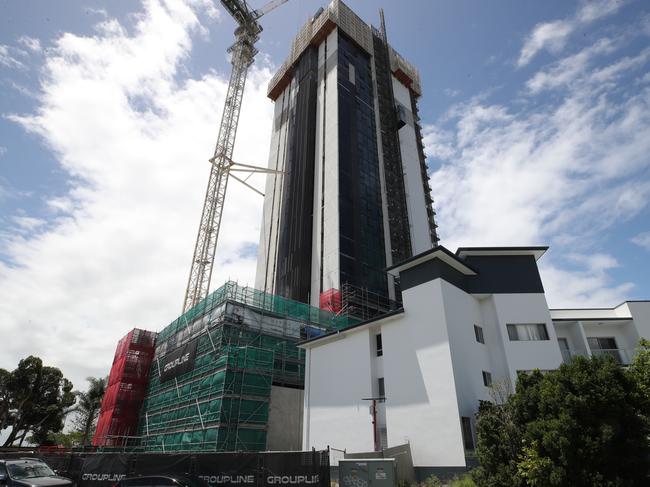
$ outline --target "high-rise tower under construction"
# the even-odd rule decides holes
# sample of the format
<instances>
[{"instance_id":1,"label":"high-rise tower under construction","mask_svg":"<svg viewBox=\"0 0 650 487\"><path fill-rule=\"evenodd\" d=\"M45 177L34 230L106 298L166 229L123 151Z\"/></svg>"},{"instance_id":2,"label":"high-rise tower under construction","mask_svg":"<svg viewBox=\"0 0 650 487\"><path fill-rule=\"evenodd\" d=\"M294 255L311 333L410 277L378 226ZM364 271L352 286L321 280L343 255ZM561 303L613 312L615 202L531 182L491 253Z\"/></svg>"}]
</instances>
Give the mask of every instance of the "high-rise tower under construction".
<instances>
[{"instance_id":1,"label":"high-rise tower under construction","mask_svg":"<svg viewBox=\"0 0 650 487\"><path fill-rule=\"evenodd\" d=\"M335 0L327 8L319 10L302 28L294 40L289 57L269 83L268 95L275 103L269 167L281 172L267 178L257 269L256 287L267 292L323 307L323 297L339 302L341 290L349 289L368 295L395 298L395 285L386 275L385 268L438 244L416 100L421 94L419 72L387 43L383 15L380 29L369 26L342 2Z\"/></svg>"}]
</instances>

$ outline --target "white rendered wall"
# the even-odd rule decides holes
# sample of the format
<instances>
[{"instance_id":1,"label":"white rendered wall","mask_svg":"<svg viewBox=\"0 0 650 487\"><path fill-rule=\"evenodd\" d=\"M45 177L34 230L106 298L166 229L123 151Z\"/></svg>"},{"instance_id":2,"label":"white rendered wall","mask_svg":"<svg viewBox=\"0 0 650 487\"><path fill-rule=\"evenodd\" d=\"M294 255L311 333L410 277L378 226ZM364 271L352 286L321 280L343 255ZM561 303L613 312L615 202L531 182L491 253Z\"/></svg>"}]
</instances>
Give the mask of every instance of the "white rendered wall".
<instances>
[{"instance_id":1,"label":"white rendered wall","mask_svg":"<svg viewBox=\"0 0 650 487\"><path fill-rule=\"evenodd\" d=\"M486 344L489 350L488 354L489 356L490 370L485 369L492 373L493 382L510 380L510 371L507 359L504 338L507 340L507 333L505 329L502 330L498 317L494 299L492 295L479 300Z\"/></svg>"},{"instance_id":2,"label":"white rendered wall","mask_svg":"<svg viewBox=\"0 0 650 487\"><path fill-rule=\"evenodd\" d=\"M640 337L650 339L650 301L632 301L624 303L627 308L634 321L634 323Z\"/></svg>"},{"instance_id":3,"label":"white rendered wall","mask_svg":"<svg viewBox=\"0 0 650 487\"><path fill-rule=\"evenodd\" d=\"M305 398L305 409L309 412L304 415L303 436L303 449L323 449L328 446L354 452L374 451L372 424L368 401L362 399L372 397L372 387L370 333L368 329L363 329L357 332L344 335L339 339L322 346L307 350L306 359Z\"/></svg>"},{"instance_id":4,"label":"white rendered wall","mask_svg":"<svg viewBox=\"0 0 650 487\"><path fill-rule=\"evenodd\" d=\"M511 384L516 384L517 370L529 370L537 368L541 370L550 370L558 368L562 364L562 359L547 303L544 294L498 294L492 295L499 325L510 376ZM550 340L532 341L509 341L506 325L520 323L545 323Z\"/></svg>"},{"instance_id":5,"label":"white rendered wall","mask_svg":"<svg viewBox=\"0 0 650 487\"><path fill-rule=\"evenodd\" d=\"M413 253L413 256L431 248L432 245L421 171L416 135L413 125L413 116L411 110L410 90L391 75L395 100L402 105L411 115L411 120L398 131L403 170Z\"/></svg>"},{"instance_id":6,"label":"white rendered wall","mask_svg":"<svg viewBox=\"0 0 650 487\"><path fill-rule=\"evenodd\" d=\"M410 442L414 466L465 466L465 460L457 398L441 283L438 279L407 290L403 294L404 314L394 321L382 325L383 361L386 396L386 419L389 446Z\"/></svg>"},{"instance_id":7,"label":"white rendered wall","mask_svg":"<svg viewBox=\"0 0 650 487\"><path fill-rule=\"evenodd\" d=\"M570 351L572 355L577 355L588 356L588 346L584 332L579 322L555 322L554 326L557 338L566 338Z\"/></svg>"},{"instance_id":8,"label":"white rendered wall","mask_svg":"<svg viewBox=\"0 0 650 487\"><path fill-rule=\"evenodd\" d=\"M468 294L443 280L439 280L444 299L444 309L447 321L453 369L456 386L459 412L460 416L473 417L477 410L479 400L486 400L490 399L488 388L483 383L482 371L490 372L496 381L505 368L495 371L491 360L491 356L497 357L503 355L497 341L490 327L485 325L479 301L473 296ZM474 324L482 327L486 344L479 343L475 338Z\"/></svg>"},{"instance_id":9,"label":"white rendered wall","mask_svg":"<svg viewBox=\"0 0 650 487\"><path fill-rule=\"evenodd\" d=\"M338 71L337 67L338 35L338 29L334 29L327 37L327 89L325 105L325 142L324 146L325 156L324 180L323 255L323 291L333 288L340 289L339 234L339 209L338 158L339 154L338 141ZM320 291L320 276L312 275L313 280L318 279L318 288ZM320 294L312 292L313 300ZM312 289L316 288L314 282ZM316 240L320 240L320 234Z\"/></svg>"}]
</instances>

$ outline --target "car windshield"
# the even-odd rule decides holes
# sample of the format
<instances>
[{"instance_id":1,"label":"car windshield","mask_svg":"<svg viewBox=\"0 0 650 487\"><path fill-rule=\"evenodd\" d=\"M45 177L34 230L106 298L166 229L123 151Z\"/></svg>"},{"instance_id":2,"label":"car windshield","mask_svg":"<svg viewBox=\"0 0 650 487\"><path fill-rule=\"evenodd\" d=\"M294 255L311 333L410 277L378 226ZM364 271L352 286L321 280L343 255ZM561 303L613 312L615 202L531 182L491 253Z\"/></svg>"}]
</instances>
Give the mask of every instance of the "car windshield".
<instances>
[{"instance_id":1,"label":"car windshield","mask_svg":"<svg viewBox=\"0 0 650 487\"><path fill-rule=\"evenodd\" d=\"M7 463L6 466L10 477L17 480L31 478L40 477L55 476L55 474L46 464L38 462L20 462L18 463Z\"/></svg>"}]
</instances>

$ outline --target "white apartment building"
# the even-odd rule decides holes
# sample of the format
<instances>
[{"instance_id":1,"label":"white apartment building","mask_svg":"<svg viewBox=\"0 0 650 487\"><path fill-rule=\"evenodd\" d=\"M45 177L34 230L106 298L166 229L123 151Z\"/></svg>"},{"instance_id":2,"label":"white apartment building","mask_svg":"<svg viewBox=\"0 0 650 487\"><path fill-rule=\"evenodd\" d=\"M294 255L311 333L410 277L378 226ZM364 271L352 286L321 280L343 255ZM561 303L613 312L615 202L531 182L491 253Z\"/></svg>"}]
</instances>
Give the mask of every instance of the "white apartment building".
<instances>
[{"instance_id":1,"label":"white apartment building","mask_svg":"<svg viewBox=\"0 0 650 487\"><path fill-rule=\"evenodd\" d=\"M472 449L475 439L474 417L480 400L490 400L489 385L497 381L513 385L519 371L555 369L576 355L609 354L624 365L630 362L640 337L650 337L650 301L629 301L610 309L549 309L537 265L548 247L461 248L454 254L439 245L388 270L400 279L404 308L385 316L307 341L301 345L306 351L306 362L303 431L303 449L329 447L355 452L374 451L376 445L391 446L409 443L416 469L466 467L466 450ZM375 429L370 412L371 398L385 398L378 402Z\"/></svg>"}]
</instances>

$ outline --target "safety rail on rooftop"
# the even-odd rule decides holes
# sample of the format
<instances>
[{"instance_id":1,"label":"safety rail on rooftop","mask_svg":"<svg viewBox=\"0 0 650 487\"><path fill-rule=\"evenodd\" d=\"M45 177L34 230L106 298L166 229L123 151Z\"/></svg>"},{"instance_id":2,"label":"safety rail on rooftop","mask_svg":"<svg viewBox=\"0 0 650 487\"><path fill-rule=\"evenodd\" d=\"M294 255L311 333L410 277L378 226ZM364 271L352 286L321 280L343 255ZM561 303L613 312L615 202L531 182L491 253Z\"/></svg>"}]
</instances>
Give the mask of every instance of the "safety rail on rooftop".
<instances>
[{"instance_id":1,"label":"safety rail on rooftop","mask_svg":"<svg viewBox=\"0 0 650 487\"><path fill-rule=\"evenodd\" d=\"M309 324L315 324L328 329L342 329L358 321L348 316L338 316L334 313L317 308L304 303L273 295L264 292L247 286L241 286L233 281L229 281L211 293L208 297L179 317L161 331L158 336L159 343L222 304L228 301L239 303L275 315L300 321Z\"/></svg>"}]
</instances>

